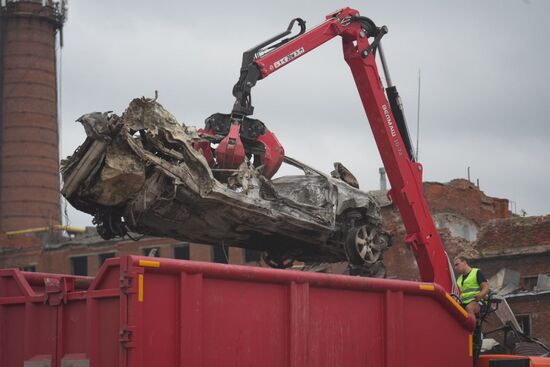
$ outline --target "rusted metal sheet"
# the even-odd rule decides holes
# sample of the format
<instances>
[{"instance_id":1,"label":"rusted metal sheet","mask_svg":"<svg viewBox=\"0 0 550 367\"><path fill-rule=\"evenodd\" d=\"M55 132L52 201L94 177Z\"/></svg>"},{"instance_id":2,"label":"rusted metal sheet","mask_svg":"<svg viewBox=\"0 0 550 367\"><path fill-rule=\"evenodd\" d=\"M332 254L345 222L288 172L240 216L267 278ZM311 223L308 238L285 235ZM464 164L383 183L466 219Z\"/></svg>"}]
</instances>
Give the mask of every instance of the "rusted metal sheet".
<instances>
[{"instance_id":1,"label":"rusted metal sheet","mask_svg":"<svg viewBox=\"0 0 550 367\"><path fill-rule=\"evenodd\" d=\"M209 136L201 133L194 127L182 125L155 100L142 98L133 100L122 116L98 112L85 115L78 120L83 124L88 137L85 142L73 155L63 162L64 194L75 207L93 215L100 234L106 238L125 235L128 231L216 245L224 244L266 251L268 263L275 266L287 266L294 260L313 262L331 262L351 260L369 275L383 275L382 253L389 244L387 235L380 230L379 208L372 196L348 184L339 176L345 176L347 181L353 183L353 176L342 165L336 165L338 171L331 177L288 157L285 161L302 169L305 174L268 180L248 159L235 171L211 169L201 152L193 147L193 143L208 142Z\"/></svg>"}]
</instances>

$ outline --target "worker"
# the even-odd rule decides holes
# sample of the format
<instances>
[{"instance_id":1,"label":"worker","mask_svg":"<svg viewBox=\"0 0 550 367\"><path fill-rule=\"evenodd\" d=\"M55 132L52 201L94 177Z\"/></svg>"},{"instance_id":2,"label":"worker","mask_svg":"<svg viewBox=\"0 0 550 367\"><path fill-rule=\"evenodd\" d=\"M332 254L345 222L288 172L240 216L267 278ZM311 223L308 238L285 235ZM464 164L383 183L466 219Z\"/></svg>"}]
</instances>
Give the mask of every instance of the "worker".
<instances>
[{"instance_id":1,"label":"worker","mask_svg":"<svg viewBox=\"0 0 550 367\"><path fill-rule=\"evenodd\" d=\"M476 316L480 311L483 301L489 293L489 286L486 278L479 269L470 267L465 256L457 256L454 260L454 268L460 275L457 280L458 286L461 292L460 298L462 305L471 317L476 321Z\"/></svg>"}]
</instances>

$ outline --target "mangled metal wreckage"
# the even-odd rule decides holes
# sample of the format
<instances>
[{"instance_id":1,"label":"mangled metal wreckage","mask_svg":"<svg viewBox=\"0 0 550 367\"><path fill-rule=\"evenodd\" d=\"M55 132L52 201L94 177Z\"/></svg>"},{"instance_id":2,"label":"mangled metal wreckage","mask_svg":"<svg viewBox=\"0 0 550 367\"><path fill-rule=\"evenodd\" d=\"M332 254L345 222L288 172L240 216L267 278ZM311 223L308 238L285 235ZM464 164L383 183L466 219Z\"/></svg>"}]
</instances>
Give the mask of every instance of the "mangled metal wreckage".
<instances>
[{"instance_id":1,"label":"mangled metal wreckage","mask_svg":"<svg viewBox=\"0 0 550 367\"><path fill-rule=\"evenodd\" d=\"M122 116L109 113L92 113L82 116L78 121L83 124L87 135L85 142L69 157L62 162L63 187L62 193L75 208L93 215L99 234L106 239L134 233L174 238L197 243L235 246L264 251L264 260L271 266L286 267L296 260L308 263L349 261L363 274L378 276L383 274L382 254L389 244L388 235L382 231L379 209L372 195L357 189L352 177L342 165L330 177L286 156L284 161L304 170L304 175L284 176L271 180L262 175L262 167L255 167L248 158L235 170L219 170L210 167L200 150L193 148L200 142L216 143L216 138L202 133L196 128L181 124L154 99L141 98L133 100Z\"/></svg>"}]
</instances>

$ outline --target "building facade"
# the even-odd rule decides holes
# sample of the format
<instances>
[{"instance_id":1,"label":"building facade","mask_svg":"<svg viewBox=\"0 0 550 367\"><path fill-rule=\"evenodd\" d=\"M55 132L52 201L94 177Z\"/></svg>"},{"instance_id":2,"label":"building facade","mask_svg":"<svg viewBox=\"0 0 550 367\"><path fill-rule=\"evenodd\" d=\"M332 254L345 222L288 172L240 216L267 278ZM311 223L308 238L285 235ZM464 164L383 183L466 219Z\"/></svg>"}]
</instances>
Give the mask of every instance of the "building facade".
<instances>
[{"instance_id":1,"label":"building facade","mask_svg":"<svg viewBox=\"0 0 550 367\"><path fill-rule=\"evenodd\" d=\"M505 220L492 221L483 227L475 244L479 255L473 260L473 264L481 269L489 276L496 274L502 268L517 276L511 278L505 286L509 286L504 296L522 327L525 334L542 339L548 343L550 342L550 215L534 217L516 217ZM486 330L498 327L497 321L492 319ZM503 335L496 335L496 339L502 340Z\"/></svg>"}]
</instances>

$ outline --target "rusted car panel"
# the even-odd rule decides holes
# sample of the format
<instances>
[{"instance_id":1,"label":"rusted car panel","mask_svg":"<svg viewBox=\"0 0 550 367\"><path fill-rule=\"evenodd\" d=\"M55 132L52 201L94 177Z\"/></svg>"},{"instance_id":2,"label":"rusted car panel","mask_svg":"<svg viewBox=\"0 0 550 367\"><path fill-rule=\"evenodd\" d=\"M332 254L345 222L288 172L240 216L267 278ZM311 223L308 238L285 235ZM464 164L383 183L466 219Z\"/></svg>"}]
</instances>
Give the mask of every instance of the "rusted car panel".
<instances>
[{"instance_id":1,"label":"rusted car panel","mask_svg":"<svg viewBox=\"0 0 550 367\"><path fill-rule=\"evenodd\" d=\"M62 192L73 206L92 215L101 235L106 238L125 235L129 232L175 238L188 241L218 245L224 244L266 251L273 266L283 266L290 260L335 262L350 259L350 252L357 251L363 261L354 261L360 265L365 263L378 274L381 268L381 254L388 245L388 240L380 228L379 208L372 196L351 186L342 179L326 175L290 158L284 160L304 170L304 175L286 176L269 180L247 159L237 170L212 170L200 151L193 148L193 143L209 141L209 136L201 133L194 127L182 125L154 99L134 99L121 117L107 113L93 113L82 116L79 120L84 126L88 138L72 155L62 162L64 185ZM367 249L355 242L361 227L371 244Z\"/></svg>"}]
</instances>

